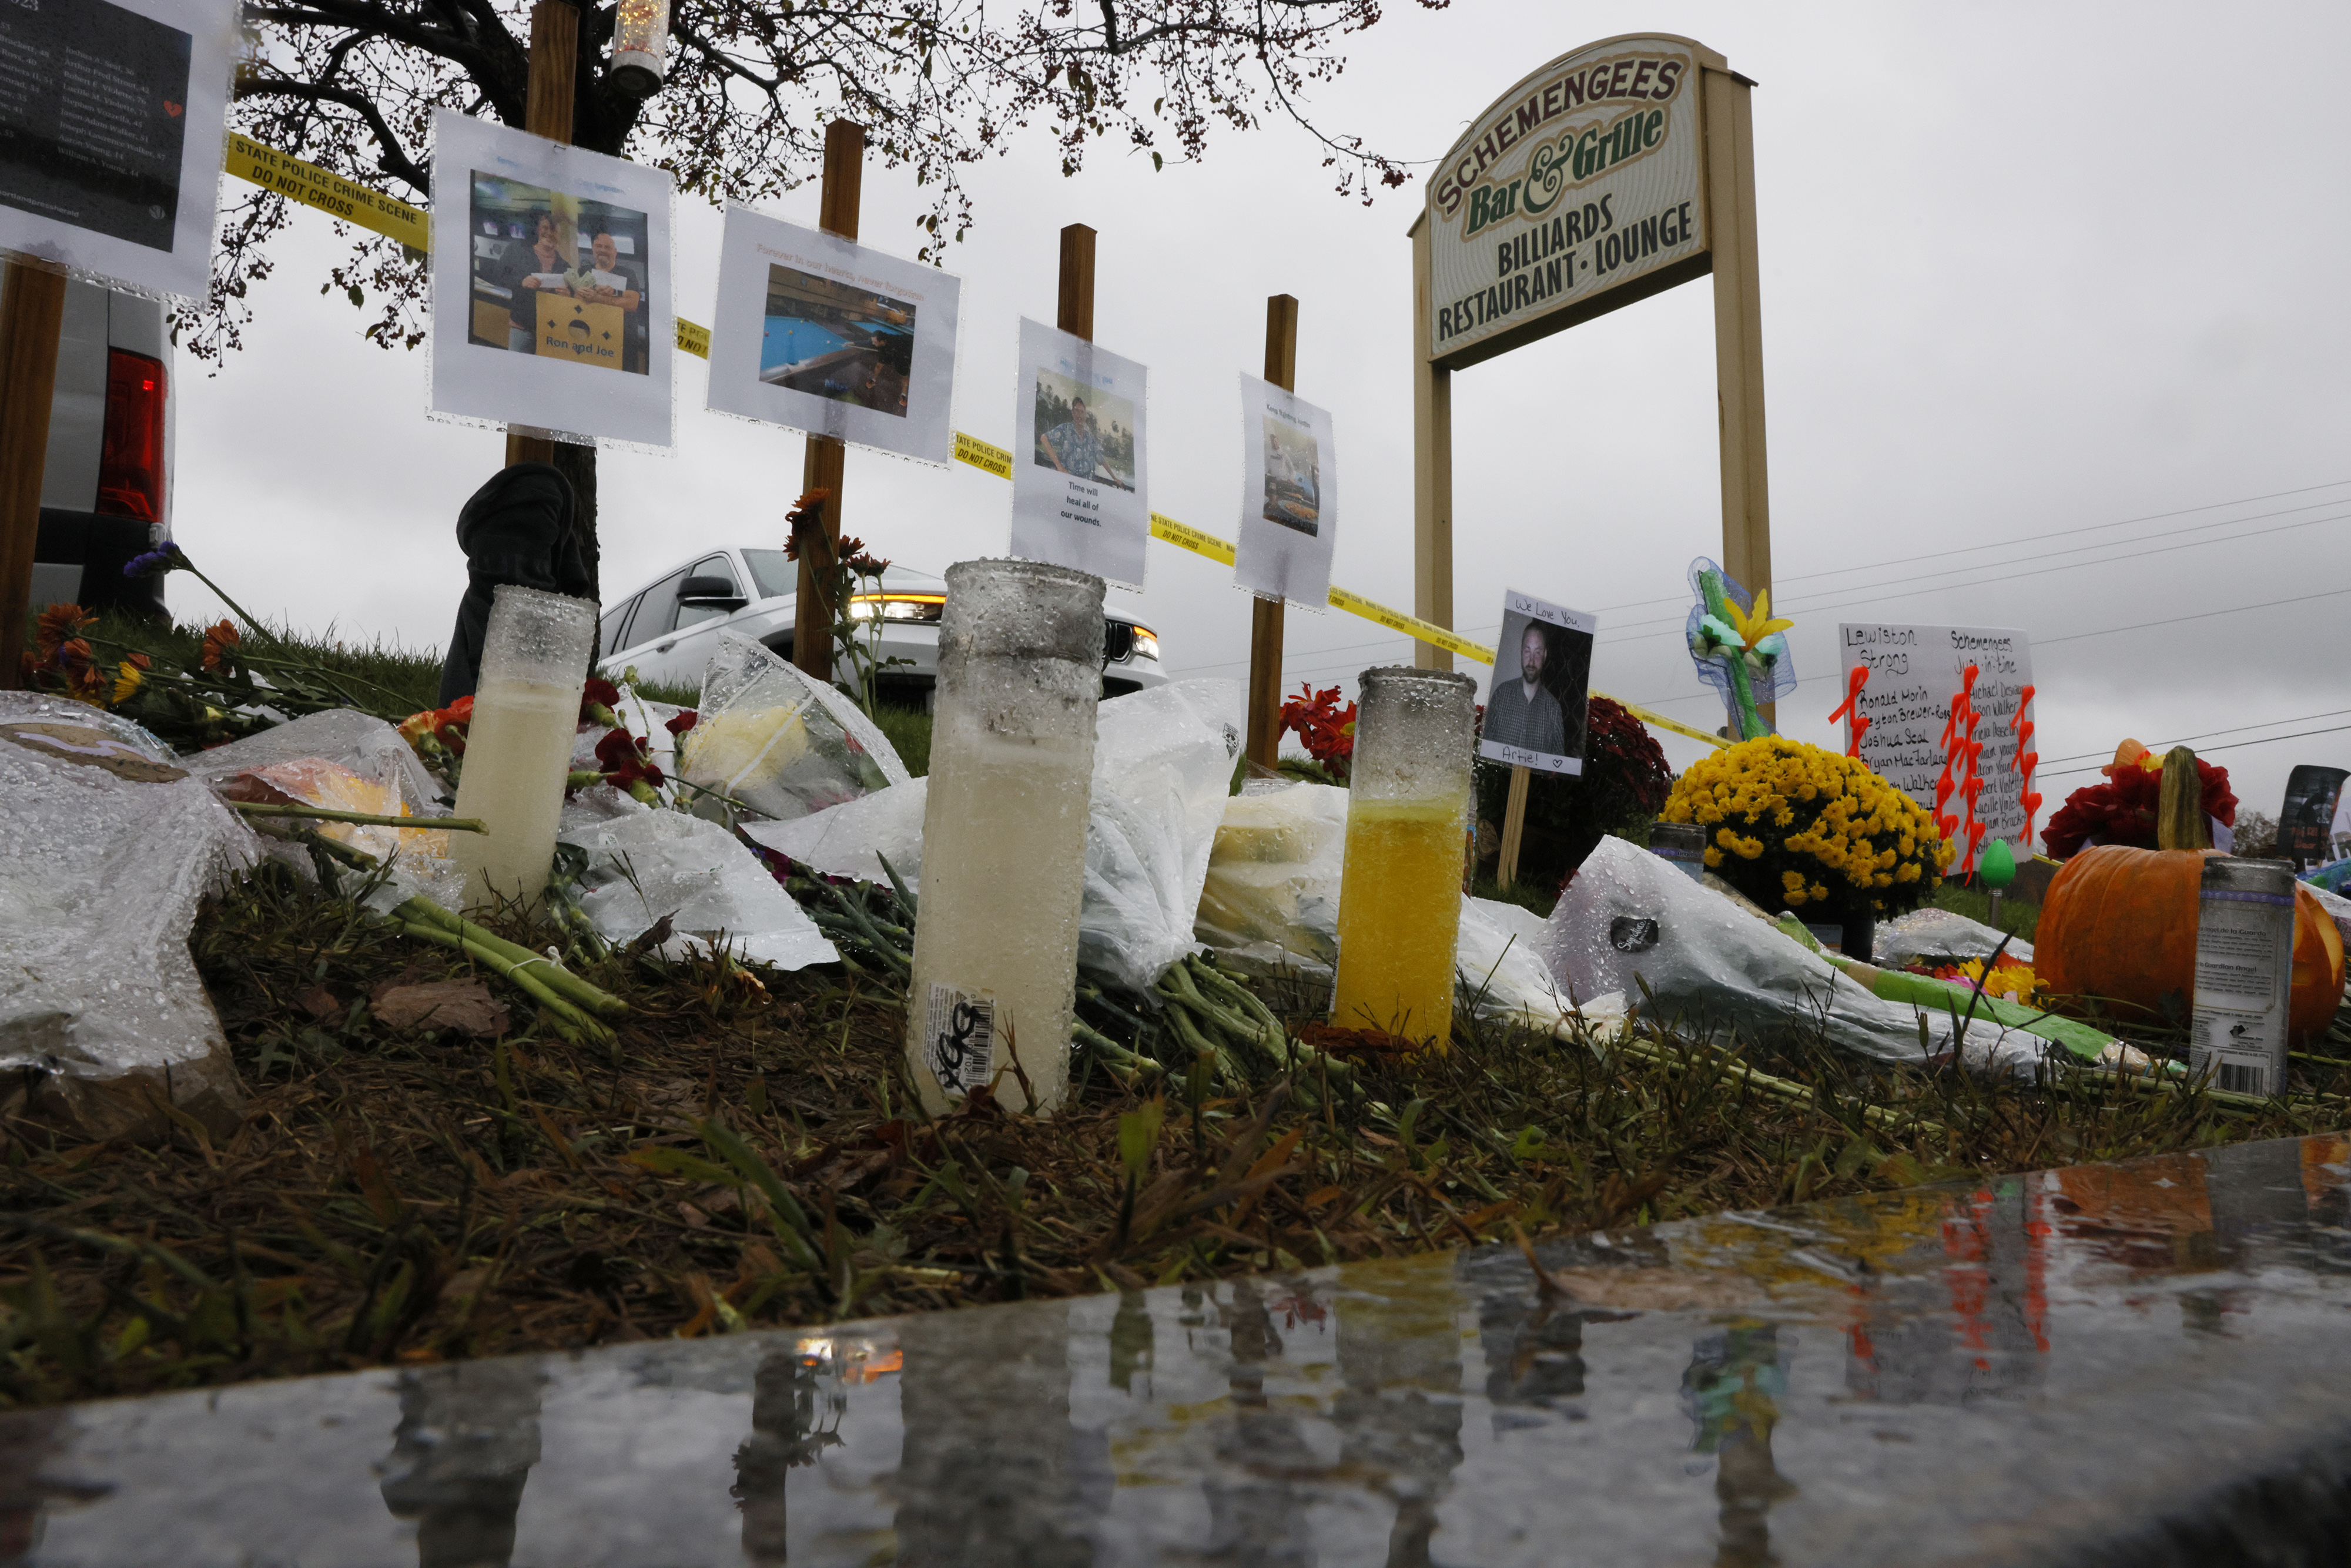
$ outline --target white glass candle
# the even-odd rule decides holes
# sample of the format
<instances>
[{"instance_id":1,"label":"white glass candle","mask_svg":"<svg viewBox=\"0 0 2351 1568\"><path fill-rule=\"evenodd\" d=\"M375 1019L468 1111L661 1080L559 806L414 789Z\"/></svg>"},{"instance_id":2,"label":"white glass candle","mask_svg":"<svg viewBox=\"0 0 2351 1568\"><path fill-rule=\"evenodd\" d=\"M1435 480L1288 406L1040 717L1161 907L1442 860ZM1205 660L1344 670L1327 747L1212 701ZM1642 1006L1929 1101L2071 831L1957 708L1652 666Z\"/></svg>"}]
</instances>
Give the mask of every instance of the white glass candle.
<instances>
[{"instance_id":1,"label":"white glass candle","mask_svg":"<svg viewBox=\"0 0 2351 1568\"><path fill-rule=\"evenodd\" d=\"M486 834L455 834L454 852L467 873L463 902L468 909L493 907L504 901L536 907L549 878L597 618L597 605L591 601L511 585L497 586L486 627L455 809L456 815L482 820Z\"/></svg>"},{"instance_id":2,"label":"white glass candle","mask_svg":"<svg viewBox=\"0 0 2351 1568\"><path fill-rule=\"evenodd\" d=\"M960 562L947 571L909 1010L909 1056L914 1080L932 1110L990 1082L1007 1104L1046 1113L1061 1107L1066 1090L1087 821L1102 670L1103 581L1072 570L1021 560ZM1011 1071L1016 1050L1027 1089Z\"/></svg>"}]
</instances>

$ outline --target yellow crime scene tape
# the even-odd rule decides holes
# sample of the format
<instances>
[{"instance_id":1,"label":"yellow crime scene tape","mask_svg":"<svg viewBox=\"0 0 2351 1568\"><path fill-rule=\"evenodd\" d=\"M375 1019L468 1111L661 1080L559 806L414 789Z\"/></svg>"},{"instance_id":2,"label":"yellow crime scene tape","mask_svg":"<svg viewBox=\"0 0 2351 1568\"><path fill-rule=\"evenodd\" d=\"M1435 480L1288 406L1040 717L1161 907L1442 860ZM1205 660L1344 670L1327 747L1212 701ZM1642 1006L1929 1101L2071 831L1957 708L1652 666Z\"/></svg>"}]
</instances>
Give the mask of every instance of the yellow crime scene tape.
<instances>
[{"instance_id":1,"label":"yellow crime scene tape","mask_svg":"<svg viewBox=\"0 0 2351 1568\"><path fill-rule=\"evenodd\" d=\"M423 210L337 175L321 167L232 133L225 139L225 165L227 172L391 238L418 251L429 250L429 221Z\"/></svg>"},{"instance_id":2,"label":"yellow crime scene tape","mask_svg":"<svg viewBox=\"0 0 2351 1568\"><path fill-rule=\"evenodd\" d=\"M1384 605L1334 584L1327 592L1330 605L1431 645L1490 666L1495 660L1492 650L1445 628ZM1151 536L1229 567L1237 559L1234 543L1155 512L1151 517ZM1012 453L961 432L956 432L953 457L1000 478L1011 477ZM1720 748L1731 742L1633 704L1611 697L1640 721Z\"/></svg>"},{"instance_id":3,"label":"yellow crime scene tape","mask_svg":"<svg viewBox=\"0 0 2351 1568\"><path fill-rule=\"evenodd\" d=\"M424 210L340 177L319 166L232 133L226 140L225 172L421 250L430 250L430 223ZM1493 652L1448 630L1333 585L1327 595L1330 605L1455 654L1491 665ZM1152 536L1228 567L1235 563L1237 547L1230 542L1155 512L1150 517ZM1013 476L1013 453L961 432L954 433L953 458L1002 479ZM1635 705L1612 697L1641 722L1720 747L1730 742ZM674 319L677 350L707 360L710 329L680 317Z\"/></svg>"}]
</instances>

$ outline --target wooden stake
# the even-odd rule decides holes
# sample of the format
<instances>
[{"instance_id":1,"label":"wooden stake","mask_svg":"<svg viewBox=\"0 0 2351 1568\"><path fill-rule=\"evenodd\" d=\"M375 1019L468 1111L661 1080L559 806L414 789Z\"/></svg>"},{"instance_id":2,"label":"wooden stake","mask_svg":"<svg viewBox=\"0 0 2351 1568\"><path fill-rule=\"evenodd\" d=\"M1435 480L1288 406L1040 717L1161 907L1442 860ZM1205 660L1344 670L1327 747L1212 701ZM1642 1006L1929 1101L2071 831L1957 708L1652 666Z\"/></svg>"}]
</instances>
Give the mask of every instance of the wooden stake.
<instances>
[{"instance_id":1,"label":"wooden stake","mask_svg":"<svg viewBox=\"0 0 2351 1568\"><path fill-rule=\"evenodd\" d=\"M1770 590L1772 572L1769 515L1758 249L1750 82L1734 73L1708 68L1702 71L1707 217L1713 273L1719 423L1719 471L1723 519L1723 567L1751 593L1761 595ZM1759 705L1767 725L1773 722L1772 704Z\"/></svg>"},{"instance_id":2,"label":"wooden stake","mask_svg":"<svg viewBox=\"0 0 2351 1568\"><path fill-rule=\"evenodd\" d=\"M26 643L42 489L67 279L64 275L15 260L7 266L5 286L0 286L0 691L23 687L20 655Z\"/></svg>"},{"instance_id":3,"label":"wooden stake","mask_svg":"<svg viewBox=\"0 0 2351 1568\"><path fill-rule=\"evenodd\" d=\"M1057 329L1089 341L1093 340L1096 231L1083 225L1070 225L1061 231L1057 314Z\"/></svg>"},{"instance_id":4,"label":"wooden stake","mask_svg":"<svg viewBox=\"0 0 2351 1568\"><path fill-rule=\"evenodd\" d=\"M1515 766L1511 768L1499 849L1497 880L1501 888L1508 889L1514 884L1521 846L1531 772L1527 767Z\"/></svg>"},{"instance_id":5,"label":"wooden stake","mask_svg":"<svg viewBox=\"0 0 2351 1568\"><path fill-rule=\"evenodd\" d=\"M1414 550L1414 613L1418 618L1449 629L1453 622L1452 462L1449 371L1431 362L1429 334L1432 285L1429 235L1426 210L1412 226L1415 311L1413 335L1415 520ZM1453 653L1416 641L1414 645L1415 664L1421 668L1452 670Z\"/></svg>"},{"instance_id":6,"label":"wooden stake","mask_svg":"<svg viewBox=\"0 0 2351 1568\"><path fill-rule=\"evenodd\" d=\"M1248 687L1247 754L1250 760L1266 768L1275 768L1279 756L1285 614L1283 601L1256 596L1252 602L1250 664ZM1287 391L1295 392L1298 301L1287 294L1268 297L1263 379Z\"/></svg>"},{"instance_id":7,"label":"wooden stake","mask_svg":"<svg viewBox=\"0 0 2351 1568\"><path fill-rule=\"evenodd\" d=\"M801 490L830 492L821 510L821 538L813 529L799 540L793 656L796 666L819 682L832 680L836 609L824 596L839 555L845 468L845 445L838 439L812 434L806 437ZM862 173L865 145L865 129L852 120L836 120L827 127L820 207L820 227L852 242L858 237L862 201Z\"/></svg>"},{"instance_id":8,"label":"wooden stake","mask_svg":"<svg viewBox=\"0 0 2351 1568\"><path fill-rule=\"evenodd\" d=\"M540 0L532 9L525 129L532 134L569 145L573 141L575 85L578 69L578 8L567 0ZM553 463L556 444L552 439L509 433L507 443L507 466L524 462Z\"/></svg>"}]
</instances>

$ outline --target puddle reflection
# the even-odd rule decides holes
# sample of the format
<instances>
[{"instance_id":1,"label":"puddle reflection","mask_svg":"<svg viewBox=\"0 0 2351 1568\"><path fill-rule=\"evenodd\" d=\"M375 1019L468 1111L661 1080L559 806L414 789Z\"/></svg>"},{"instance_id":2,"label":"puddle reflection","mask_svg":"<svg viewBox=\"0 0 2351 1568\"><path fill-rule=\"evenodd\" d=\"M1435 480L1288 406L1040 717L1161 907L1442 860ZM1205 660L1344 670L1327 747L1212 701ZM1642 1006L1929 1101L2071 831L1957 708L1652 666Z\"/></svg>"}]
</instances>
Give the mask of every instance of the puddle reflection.
<instances>
[{"instance_id":1,"label":"puddle reflection","mask_svg":"<svg viewBox=\"0 0 2351 1568\"><path fill-rule=\"evenodd\" d=\"M1310 1568L1479 1564L1899 1562L1918 1531L1889 1529L1885 1552L1847 1552L1846 1536L1876 1511L1933 1506L2003 1520L2064 1516L2085 1485L2053 1472L2086 1445L2048 1433L2128 1431L2130 1454L2100 1485L2159 1485L2157 1449L2199 1479L2214 1461L2166 1412L2201 1378L2207 1407L2294 1408L2325 1424L2351 1360L2340 1322L2351 1297L2351 1141L2325 1137L1891 1194L1763 1216L1728 1216L1547 1248L1547 1263L1610 1305L1540 1298L1521 1259L1499 1249L1284 1277L946 1313L825 1331L412 1369L0 1419L0 1567L300 1561L424 1568L681 1562L914 1568Z\"/></svg>"},{"instance_id":2,"label":"puddle reflection","mask_svg":"<svg viewBox=\"0 0 2351 1568\"><path fill-rule=\"evenodd\" d=\"M506 1568L515 1555L517 1518L526 1485L540 1458L541 1390L548 1379L537 1361L496 1361L429 1366L399 1375L400 1416L379 1489L393 1518L414 1522L418 1568Z\"/></svg>"}]
</instances>

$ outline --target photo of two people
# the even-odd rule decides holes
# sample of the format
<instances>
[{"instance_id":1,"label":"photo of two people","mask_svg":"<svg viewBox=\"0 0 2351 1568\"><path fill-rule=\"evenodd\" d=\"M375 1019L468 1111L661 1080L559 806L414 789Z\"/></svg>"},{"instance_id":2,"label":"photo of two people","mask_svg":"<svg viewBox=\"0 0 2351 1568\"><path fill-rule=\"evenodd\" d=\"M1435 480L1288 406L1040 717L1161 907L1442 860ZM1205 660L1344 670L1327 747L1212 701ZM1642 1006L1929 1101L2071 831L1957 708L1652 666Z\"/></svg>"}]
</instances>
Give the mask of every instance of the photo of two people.
<instances>
[{"instance_id":1,"label":"photo of two people","mask_svg":"<svg viewBox=\"0 0 2351 1568\"><path fill-rule=\"evenodd\" d=\"M916 305L786 266L770 264L759 371L760 382L904 418L914 349Z\"/></svg>"},{"instance_id":2,"label":"photo of two people","mask_svg":"<svg viewBox=\"0 0 2351 1568\"><path fill-rule=\"evenodd\" d=\"M1039 466L1057 469L1081 479L1131 492L1134 490L1134 416L1132 400L1084 386L1074 380L1040 367L1036 372L1035 422L1036 440L1031 460Z\"/></svg>"},{"instance_id":3,"label":"photo of two people","mask_svg":"<svg viewBox=\"0 0 2351 1568\"><path fill-rule=\"evenodd\" d=\"M1592 641L1591 633L1556 625L1516 611L1506 612L1480 735L1480 755L1495 756L1487 747L1504 747L1520 753L1562 759L1580 759L1583 749ZM1495 759L1520 762L1520 758L1501 755Z\"/></svg>"},{"instance_id":4,"label":"photo of two people","mask_svg":"<svg viewBox=\"0 0 2351 1568\"><path fill-rule=\"evenodd\" d=\"M468 340L473 344L643 374L649 371L647 214L477 171L471 175L472 307Z\"/></svg>"}]
</instances>

